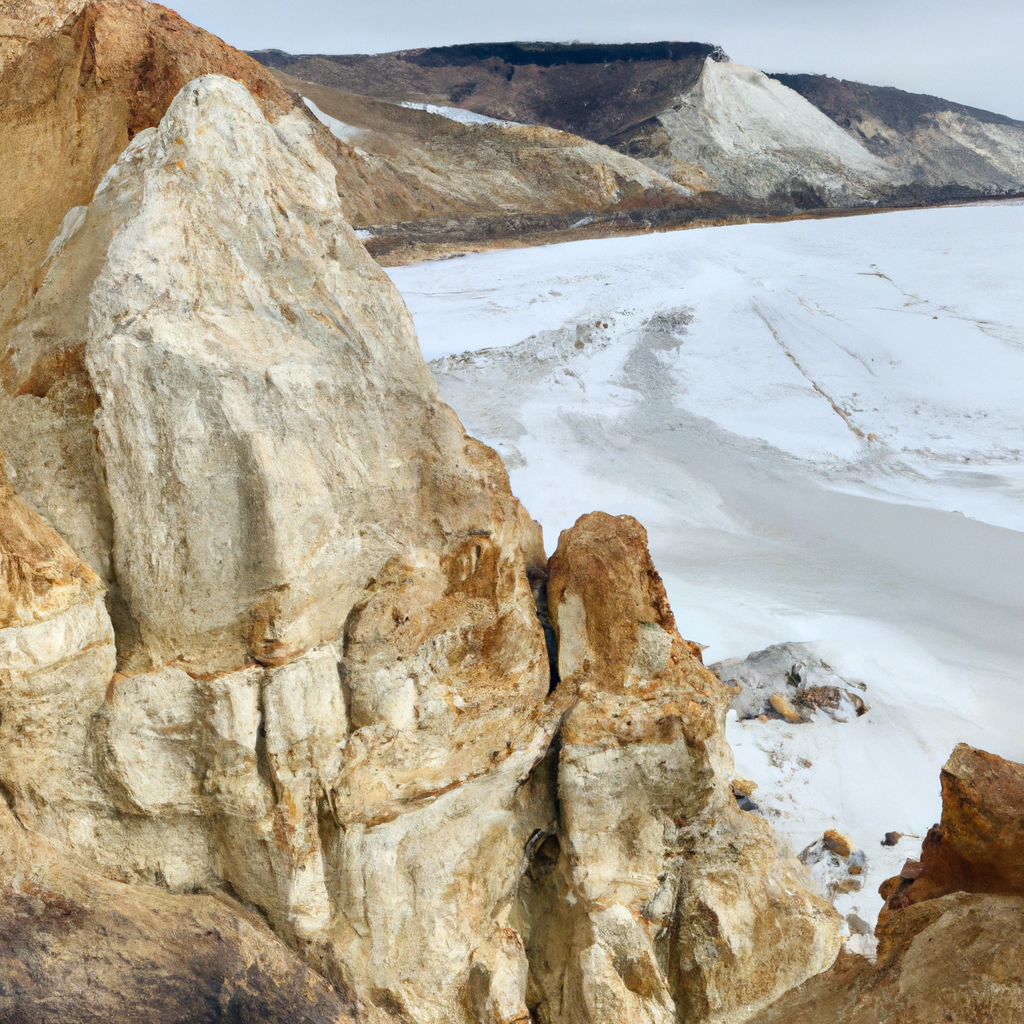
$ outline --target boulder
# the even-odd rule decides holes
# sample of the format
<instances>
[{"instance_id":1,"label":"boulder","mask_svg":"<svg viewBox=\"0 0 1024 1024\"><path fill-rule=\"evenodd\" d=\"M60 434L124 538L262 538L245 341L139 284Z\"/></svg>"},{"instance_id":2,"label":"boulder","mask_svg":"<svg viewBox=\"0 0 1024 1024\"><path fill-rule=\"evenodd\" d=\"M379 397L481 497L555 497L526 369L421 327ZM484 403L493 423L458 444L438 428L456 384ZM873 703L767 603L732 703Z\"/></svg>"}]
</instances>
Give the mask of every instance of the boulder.
<instances>
[{"instance_id":1,"label":"boulder","mask_svg":"<svg viewBox=\"0 0 1024 1024\"><path fill-rule=\"evenodd\" d=\"M884 883L880 890L886 901L882 916L914 904L958 891L1024 896L1024 767L965 744L957 745L941 772L942 820L929 831L923 843L920 862L911 862L899 876Z\"/></svg>"}]
</instances>

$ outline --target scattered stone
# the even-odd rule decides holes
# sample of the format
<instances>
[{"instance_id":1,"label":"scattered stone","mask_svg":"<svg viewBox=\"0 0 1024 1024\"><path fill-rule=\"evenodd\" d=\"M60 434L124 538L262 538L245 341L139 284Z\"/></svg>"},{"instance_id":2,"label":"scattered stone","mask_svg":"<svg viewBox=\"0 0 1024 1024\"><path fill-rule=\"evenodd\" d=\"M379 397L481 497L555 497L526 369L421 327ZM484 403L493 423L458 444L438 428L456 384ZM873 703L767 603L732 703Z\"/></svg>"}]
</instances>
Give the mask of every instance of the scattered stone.
<instances>
[{"instance_id":1,"label":"scattered stone","mask_svg":"<svg viewBox=\"0 0 1024 1024\"><path fill-rule=\"evenodd\" d=\"M850 840L842 834L834 829L830 829L825 832L822 840L826 848L832 852L843 858L849 858L853 850L852 844Z\"/></svg>"},{"instance_id":2,"label":"scattered stone","mask_svg":"<svg viewBox=\"0 0 1024 1024\"><path fill-rule=\"evenodd\" d=\"M851 841L840 832L830 829L821 837L801 852L798 858L811 869L811 875L830 901L840 894L859 891L863 885L863 876L866 866L866 856L863 851L853 849Z\"/></svg>"},{"instance_id":3,"label":"scattered stone","mask_svg":"<svg viewBox=\"0 0 1024 1024\"><path fill-rule=\"evenodd\" d=\"M794 724L810 720L819 711L839 722L848 722L867 712L869 708L855 690L864 690L864 684L839 677L828 664L814 653L812 644L787 643L773 646L751 654L745 659L730 659L708 666L735 694L729 706L743 719L767 720L773 713ZM785 702L785 712L780 702Z\"/></svg>"}]
</instances>

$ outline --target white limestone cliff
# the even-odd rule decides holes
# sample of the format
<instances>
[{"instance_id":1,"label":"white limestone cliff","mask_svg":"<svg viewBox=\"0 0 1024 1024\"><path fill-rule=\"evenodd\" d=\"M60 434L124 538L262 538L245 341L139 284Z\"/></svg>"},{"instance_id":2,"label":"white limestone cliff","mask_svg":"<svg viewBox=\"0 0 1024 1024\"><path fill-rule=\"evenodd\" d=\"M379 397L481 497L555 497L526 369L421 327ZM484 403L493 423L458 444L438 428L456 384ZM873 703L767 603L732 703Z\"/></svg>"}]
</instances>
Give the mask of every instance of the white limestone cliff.
<instances>
[{"instance_id":1,"label":"white limestone cliff","mask_svg":"<svg viewBox=\"0 0 1024 1024\"><path fill-rule=\"evenodd\" d=\"M317 151L299 112L269 123L241 84L211 75L187 85L157 128L137 134L87 207L69 213L33 299L6 338L0 428L23 501L5 490L13 526L0 536L10 595L0 627L0 786L19 822L98 875L134 886L223 891L251 907L365 1019L491 1024L670 1020L729 1022L829 963L837 948L836 915L808 891L809 877L779 853L768 826L729 803L730 763L721 731L727 694L675 631L663 595L615 587L626 566L649 558L641 541L604 553L600 537L576 540L572 578L599 581L583 594L558 583L559 685L554 687L536 599L548 574L539 530L512 495L498 455L465 434L424 365L404 302L343 221L333 170ZM587 617L608 620L600 674L580 630ZM634 713L648 726L621 735L606 717ZM46 538L45 550L23 551L24 521ZM660 621L636 609L659 600Z\"/></svg>"}]
</instances>

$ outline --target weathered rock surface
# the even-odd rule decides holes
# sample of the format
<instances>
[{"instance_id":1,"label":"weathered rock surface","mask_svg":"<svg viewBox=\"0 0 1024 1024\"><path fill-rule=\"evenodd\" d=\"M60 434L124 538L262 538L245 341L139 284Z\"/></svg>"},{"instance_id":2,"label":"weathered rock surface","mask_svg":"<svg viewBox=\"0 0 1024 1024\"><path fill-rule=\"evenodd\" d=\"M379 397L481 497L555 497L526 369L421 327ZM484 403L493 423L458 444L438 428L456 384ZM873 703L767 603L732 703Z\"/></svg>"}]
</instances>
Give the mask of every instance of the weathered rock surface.
<instances>
[{"instance_id":1,"label":"weathered rock surface","mask_svg":"<svg viewBox=\"0 0 1024 1024\"><path fill-rule=\"evenodd\" d=\"M220 73L244 81L270 116L285 112L292 103L270 74L252 59L158 5L134 0L15 0L4 3L0 18L0 127L4 158L0 163L0 190L6 199L0 206L0 330L40 283L48 247L69 208L88 203L102 177L136 133L157 124L174 97L189 80L208 73Z\"/></svg>"},{"instance_id":2,"label":"weathered rock surface","mask_svg":"<svg viewBox=\"0 0 1024 1024\"><path fill-rule=\"evenodd\" d=\"M923 843L920 863L884 884L881 891L886 900L883 916L920 902L958 891L1024 896L1024 767L965 744L958 744L940 774L943 800L941 822L930 830Z\"/></svg>"},{"instance_id":3,"label":"weathered rock surface","mask_svg":"<svg viewBox=\"0 0 1024 1024\"><path fill-rule=\"evenodd\" d=\"M862 957L844 954L832 970L809 981L755 1017L757 1024L802 1024L826 1020L839 1024L930 1024L939 1020L959 1024L1001 1024L1024 1019L1024 894L1021 887L1021 813L1024 808L1024 767L960 743L942 771L943 806L942 823L930 832L920 864L882 886L890 894L876 931L879 942L877 963L872 964Z\"/></svg>"},{"instance_id":4,"label":"weathered rock surface","mask_svg":"<svg viewBox=\"0 0 1024 1024\"><path fill-rule=\"evenodd\" d=\"M1003 1024L1024 1019L1024 902L1021 897L955 893L901 911L880 934L882 944L876 964L860 956L844 953L833 970L816 977L753 1018L754 1024L873 1024Z\"/></svg>"},{"instance_id":5,"label":"weathered rock surface","mask_svg":"<svg viewBox=\"0 0 1024 1024\"><path fill-rule=\"evenodd\" d=\"M729 695L678 633L638 523L595 514L568 531L548 568L539 529L514 498L498 455L466 435L424 365L403 300L346 224L334 167L320 154L311 120L299 109L269 119L242 83L207 75L182 88L156 128L139 131L100 183L91 202L66 215L32 294L5 330L0 422L13 485L0 488L0 788L19 825L0 823L11 866L1 903L12 924L13 1013L56 1012L62 1020L136 1019L161 998L185 1007L204 990L212 999L196 1012L250 1019L398 1019L417 1024L636 1021L735 1022L835 959L838 919L762 819L737 809L722 724ZM94 949L100 982L90 994L38 980L70 970ZM546 579L558 649L554 676L541 620ZM23 904L24 863L36 863L43 907ZM343 1005L294 956L341 992ZM70 907L57 930L50 906Z\"/></svg>"},{"instance_id":6,"label":"weathered rock surface","mask_svg":"<svg viewBox=\"0 0 1024 1024\"><path fill-rule=\"evenodd\" d=\"M0 17L0 75L5 67L22 54L31 42L51 34L60 28L67 19L78 13L88 0L8 0Z\"/></svg>"},{"instance_id":7,"label":"weathered rock surface","mask_svg":"<svg viewBox=\"0 0 1024 1024\"><path fill-rule=\"evenodd\" d=\"M575 687L579 698L562 725L557 777L559 881L548 872L524 928L529 960L554 968L536 975L537 1020L574 1022L741 1021L782 992L831 964L839 949L837 918L831 907L810 892L804 868L780 850L765 820L739 810L731 789L732 761L723 737L728 691L701 665L699 648L679 637L661 580L650 561L644 529L632 518L593 513L563 533L549 566L548 605L558 641L559 688ZM564 965L547 951L558 930L566 951ZM550 861L556 849L539 851Z\"/></svg>"},{"instance_id":8,"label":"weathered rock surface","mask_svg":"<svg viewBox=\"0 0 1024 1024\"><path fill-rule=\"evenodd\" d=\"M120 672L114 675L110 627L92 574L104 663L63 686L55 676L51 705L26 696L2 725L12 732L3 778L18 814L107 876L183 889L226 884L267 915L274 928L366 1005L412 1005L417 1019L430 1021L460 1002L473 958L504 957L500 907L510 907L536 812L524 783L547 749L557 718L548 703L549 663L527 573L544 565L539 531L512 496L497 455L465 436L454 414L439 400L398 293L361 247L341 215L333 170L318 152L299 112L269 123L241 84L212 76L183 90L157 130L140 133L104 180L91 207L69 214L38 292L9 337L5 432L26 493L104 576L113 596ZM63 631L50 661L60 667L99 641ZM43 377L48 386L28 395L20 384ZM61 439L71 436L82 458L68 458ZM21 753L21 735L32 737L31 758Z\"/></svg>"}]
</instances>

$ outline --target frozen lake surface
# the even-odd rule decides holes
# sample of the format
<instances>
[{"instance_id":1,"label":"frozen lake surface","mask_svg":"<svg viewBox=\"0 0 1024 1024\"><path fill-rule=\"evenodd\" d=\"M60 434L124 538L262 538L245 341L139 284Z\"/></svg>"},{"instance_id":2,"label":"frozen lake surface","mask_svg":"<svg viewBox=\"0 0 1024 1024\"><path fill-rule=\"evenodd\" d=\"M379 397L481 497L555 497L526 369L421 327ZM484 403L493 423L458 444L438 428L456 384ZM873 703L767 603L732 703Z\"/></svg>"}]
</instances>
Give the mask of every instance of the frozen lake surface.
<instances>
[{"instance_id":1,"label":"frozen lake surface","mask_svg":"<svg viewBox=\"0 0 1024 1024\"><path fill-rule=\"evenodd\" d=\"M544 527L550 551L560 531L591 509L633 514L645 525L683 635L707 645L706 662L737 657L782 641L809 641L842 676L864 682L869 713L847 723L729 722L738 773L760 784L753 799L798 852L832 826L846 833L868 855L865 887L838 899L840 909L872 923L881 904L876 885L919 851L919 839L880 846L885 831L921 837L940 814L938 769L959 740L1024 762L1024 204L1002 203L822 220L703 229L488 253L393 269L445 396L472 433L501 451L515 492Z\"/></svg>"}]
</instances>

